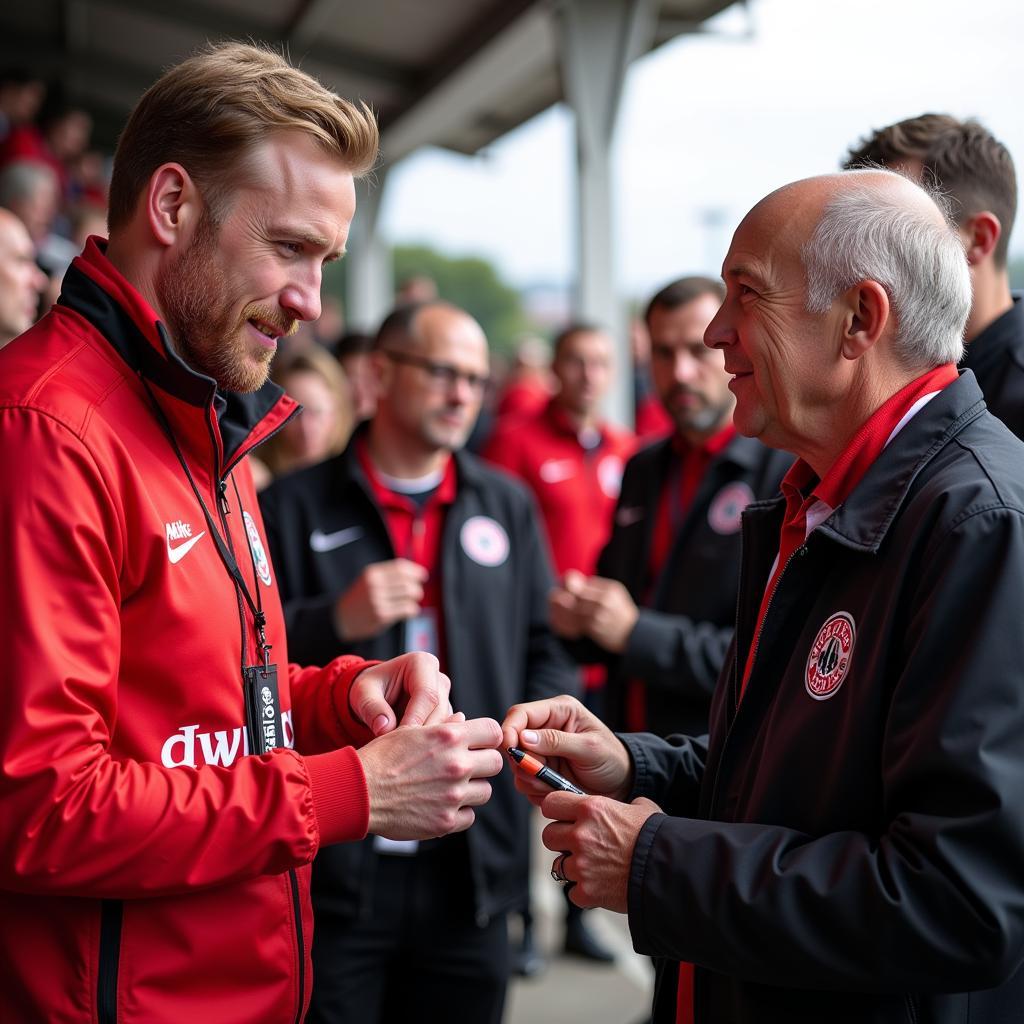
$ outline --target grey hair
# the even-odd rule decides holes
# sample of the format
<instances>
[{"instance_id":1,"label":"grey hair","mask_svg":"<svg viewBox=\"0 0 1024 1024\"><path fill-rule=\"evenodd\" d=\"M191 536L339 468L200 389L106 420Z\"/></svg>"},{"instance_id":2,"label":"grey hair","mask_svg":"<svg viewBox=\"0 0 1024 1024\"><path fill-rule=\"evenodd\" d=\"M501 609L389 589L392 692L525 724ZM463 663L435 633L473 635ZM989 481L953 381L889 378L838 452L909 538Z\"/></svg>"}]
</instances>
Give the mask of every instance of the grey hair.
<instances>
[{"instance_id":1,"label":"grey hair","mask_svg":"<svg viewBox=\"0 0 1024 1024\"><path fill-rule=\"evenodd\" d=\"M22 201L33 196L40 185L44 182L55 190L59 187L56 172L49 166L34 160L22 159L11 162L0 173L0 206L6 207L10 204Z\"/></svg>"},{"instance_id":2,"label":"grey hair","mask_svg":"<svg viewBox=\"0 0 1024 1024\"><path fill-rule=\"evenodd\" d=\"M964 351L963 338L972 300L971 280L963 245L952 225L942 197L928 191L943 215L941 221L917 204L906 204L893 190L880 188L866 182L829 202L812 236L800 249L807 276L807 310L814 313L825 313L839 295L863 279L876 281L886 290L896 322L895 349L907 368L928 368L961 360Z\"/></svg>"}]
</instances>

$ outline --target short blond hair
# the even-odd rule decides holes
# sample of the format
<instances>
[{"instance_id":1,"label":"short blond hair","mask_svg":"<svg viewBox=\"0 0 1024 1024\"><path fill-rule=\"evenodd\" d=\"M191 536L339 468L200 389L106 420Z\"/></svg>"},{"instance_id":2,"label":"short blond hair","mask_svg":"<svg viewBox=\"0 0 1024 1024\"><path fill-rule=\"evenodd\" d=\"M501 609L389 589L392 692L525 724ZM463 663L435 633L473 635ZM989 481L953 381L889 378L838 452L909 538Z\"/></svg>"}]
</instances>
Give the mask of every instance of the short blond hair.
<instances>
[{"instance_id":1,"label":"short blond hair","mask_svg":"<svg viewBox=\"0 0 1024 1024\"><path fill-rule=\"evenodd\" d=\"M327 153L334 155L357 177L365 176L377 161L379 137L376 119L365 103L355 104L341 98L269 48L234 42L211 44L196 55L169 69L139 100L121 134L115 155L110 188L109 226L112 232L129 221L153 171L166 162L179 162L197 182L214 223L218 222L238 177L231 173L245 155L272 131L297 131L312 136Z\"/></svg>"}]
</instances>

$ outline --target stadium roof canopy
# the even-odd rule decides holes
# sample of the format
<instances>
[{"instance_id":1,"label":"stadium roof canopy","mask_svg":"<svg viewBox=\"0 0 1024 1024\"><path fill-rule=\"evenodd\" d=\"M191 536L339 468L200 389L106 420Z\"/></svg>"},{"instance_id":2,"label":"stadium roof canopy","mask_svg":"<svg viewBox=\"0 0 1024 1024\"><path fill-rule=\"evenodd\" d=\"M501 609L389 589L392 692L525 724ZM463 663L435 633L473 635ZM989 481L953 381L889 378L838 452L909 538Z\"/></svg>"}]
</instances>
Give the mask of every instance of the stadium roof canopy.
<instances>
[{"instance_id":1,"label":"stadium roof canopy","mask_svg":"<svg viewBox=\"0 0 1024 1024\"><path fill-rule=\"evenodd\" d=\"M0 64L28 68L65 84L69 99L94 113L94 138L101 147L111 149L125 117L141 93L164 69L213 39L256 39L288 50L292 57L347 98L363 98L377 110L384 133L384 160L392 164L425 143L470 155L564 97L557 26L558 0L11 0L0 5ZM705 20L731 4L732 0L661 0L650 5L655 22L641 44L645 52L682 33L700 31Z\"/></svg>"}]
</instances>

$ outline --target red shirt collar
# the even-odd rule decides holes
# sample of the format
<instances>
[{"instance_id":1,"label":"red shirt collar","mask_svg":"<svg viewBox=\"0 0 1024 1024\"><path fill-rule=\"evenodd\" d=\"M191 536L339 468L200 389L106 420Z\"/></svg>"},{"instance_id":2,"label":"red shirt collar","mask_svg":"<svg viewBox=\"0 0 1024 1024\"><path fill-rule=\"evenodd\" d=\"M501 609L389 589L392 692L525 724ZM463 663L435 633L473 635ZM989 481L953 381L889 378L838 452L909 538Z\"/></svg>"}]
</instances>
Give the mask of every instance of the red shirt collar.
<instances>
[{"instance_id":1,"label":"red shirt collar","mask_svg":"<svg viewBox=\"0 0 1024 1024\"><path fill-rule=\"evenodd\" d=\"M949 363L935 368L912 381L882 404L859 428L849 443L814 488L812 497L835 509L846 500L885 447L892 433L918 400L928 395L942 390L958 378L955 364ZM790 499L801 493L816 478L813 470L803 459L797 459L782 481L782 492Z\"/></svg>"},{"instance_id":2,"label":"red shirt collar","mask_svg":"<svg viewBox=\"0 0 1024 1024\"><path fill-rule=\"evenodd\" d=\"M672 446L677 455L684 455L691 451L696 450L712 458L718 456L728 445L736 435L737 431L731 419L728 423L718 431L696 445L677 433L672 436Z\"/></svg>"},{"instance_id":3,"label":"red shirt collar","mask_svg":"<svg viewBox=\"0 0 1024 1024\"><path fill-rule=\"evenodd\" d=\"M370 455L367 438L363 436L356 439L356 453L359 463L369 482L375 499L380 506L404 509L414 508L413 504L407 497L388 488L380 479L375 465ZM430 504L449 505L453 503L456 497L457 483L454 458L449 454L440 484L430 499Z\"/></svg>"}]
</instances>

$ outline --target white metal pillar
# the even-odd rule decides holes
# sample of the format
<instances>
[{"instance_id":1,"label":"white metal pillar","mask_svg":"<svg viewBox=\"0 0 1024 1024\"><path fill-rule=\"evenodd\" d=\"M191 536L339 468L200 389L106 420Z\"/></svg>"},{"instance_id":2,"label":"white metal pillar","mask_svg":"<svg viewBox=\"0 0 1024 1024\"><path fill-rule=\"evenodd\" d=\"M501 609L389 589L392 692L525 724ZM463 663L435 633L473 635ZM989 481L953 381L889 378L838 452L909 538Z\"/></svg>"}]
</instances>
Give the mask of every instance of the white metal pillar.
<instances>
[{"instance_id":1,"label":"white metal pillar","mask_svg":"<svg viewBox=\"0 0 1024 1024\"><path fill-rule=\"evenodd\" d=\"M346 329L373 333L393 306L393 287L390 249L379 233L381 204L386 184L386 169L378 169L370 180L364 178L356 183L357 205L347 245L345 313Z\"/></svg>"},{"instance_id":2,"label":"white metal pillar","mask_svg":"<svg viewBox=\"0 0 1024 1024\"><path fill-rule=\"evenodd\" d=\"M575 114L577 150L578 191L576 316L608 329L616 343L616 371L614 387L606 403L606 415L617 422L632 426L633 394L628 326L614 271L611 150L626 71L633 58L649 49L654 36L657 14L657 0L563 0L559 7L562 74L565 98Z\"/></svg>"}]
</instances>

